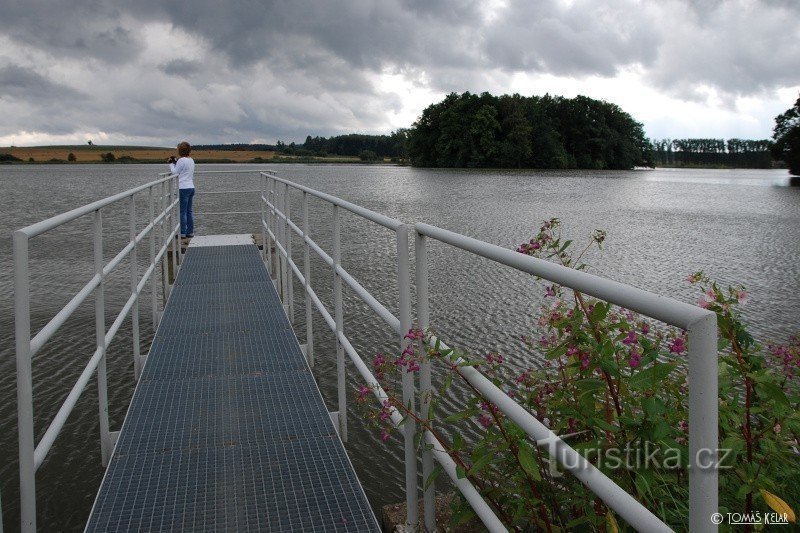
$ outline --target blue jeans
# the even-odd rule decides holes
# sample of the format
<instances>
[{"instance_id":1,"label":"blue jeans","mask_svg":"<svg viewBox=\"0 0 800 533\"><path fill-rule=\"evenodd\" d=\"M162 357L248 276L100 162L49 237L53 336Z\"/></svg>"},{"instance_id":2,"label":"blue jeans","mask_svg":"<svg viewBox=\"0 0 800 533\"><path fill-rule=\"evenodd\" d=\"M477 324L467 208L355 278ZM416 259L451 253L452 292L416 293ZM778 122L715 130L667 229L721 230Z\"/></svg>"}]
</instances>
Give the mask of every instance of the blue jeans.
<instances>
[{"instance_id":1,"label":"blue jeans","mask_svg":"<svg viewBox=\"0 0 800 533\"><path fill-rule=\"evenodd\" d=\"M194 231L194 222L193 217L192 202L195 192L195 188L189 188L185 189L179 189L180 209L180 230L182 236L193 235Z\"/></svg>"}]
</instances>

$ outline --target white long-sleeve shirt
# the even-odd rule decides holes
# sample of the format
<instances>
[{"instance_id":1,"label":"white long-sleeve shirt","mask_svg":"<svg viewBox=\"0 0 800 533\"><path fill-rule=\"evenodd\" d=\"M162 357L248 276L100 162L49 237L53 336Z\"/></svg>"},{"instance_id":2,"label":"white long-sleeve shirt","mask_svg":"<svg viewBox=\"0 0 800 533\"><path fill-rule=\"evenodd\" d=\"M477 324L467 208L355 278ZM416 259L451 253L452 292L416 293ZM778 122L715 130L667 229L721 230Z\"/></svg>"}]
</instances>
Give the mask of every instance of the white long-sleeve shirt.
<instances>
[{"instance_id":1,"label":"white long-sleeve shirt","mask_svg":"<svg viewBox=\"0 0 800 533\"><path fill-rule=\"evenodd\" d=\"M179 189L184 189L195 188L193 181L193 177L195 166L194 160L190 157L182 157L175 163L170 163L169 167L171 172L174 174L178 174L179 178Z\"/></svg>"}]
</instances>

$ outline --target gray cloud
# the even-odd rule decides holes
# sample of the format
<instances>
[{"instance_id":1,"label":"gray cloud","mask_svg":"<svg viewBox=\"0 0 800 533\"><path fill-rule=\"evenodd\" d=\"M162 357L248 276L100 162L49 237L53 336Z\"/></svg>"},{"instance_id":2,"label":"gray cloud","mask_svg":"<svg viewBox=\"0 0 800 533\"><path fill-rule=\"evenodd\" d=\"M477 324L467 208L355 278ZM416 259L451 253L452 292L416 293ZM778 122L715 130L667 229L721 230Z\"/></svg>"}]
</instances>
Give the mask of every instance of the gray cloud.
<instances>
[{"instance_id":1,"label":"gray cloud","mask_svg":"<svg viewBox=\"0 0 800 533\"><path fill-rule=\"evenodd\" d=\"M181 59L174 59L158 67L161 71L170 76L185 77L191 76L198 73L202 70L202 66L200 62Z\"/></svg>"},{"instance_id":2,"label":"gray cloud","mask_svg":"<svg viewBox=\"0 0 800 533\"><path fill-rule=\"evenodd\" d=\"M124 21L124 4L119 6L100 0L87 0L65 3L42 0L28 0L24 2L5 0L1 3L3 15L0 19L0 31L19 43L38 49L43 49L57 57L71 57L100 60L106 62L123 62L132 60L141 50L143 45Z\"/></svg>"},{"instance_id":3,"label":"gray cloud","mask_svg":"<svg viewBox=\"0 0 800 533\"><path fill-rule=\"evenodd\" d=\"M19 101L72 101L85 99L86 95L66 85L51 81L34 70L13 64L8 64L0 68L0 99L9 99Z\"/></svg>"},{"instance_id":4,"label":"gray cloud","mask_svg":"<svg viewBox=\"0 0 800 533\"><path fill-rule=\"evenodd\" d=\"M197 0L191 4L144 0L132 4L118 0L76 0L70 3L1 0L0 41L9 43L13 59L0 68L0 99L15 99L19 109L5 108L5 130L65 131L69 120L75 130L100 131L145 139L172 139L189 130L209 141L290 138L355 131L387 131L387 114L403 108L400 96L376 86L376 76L389 71L436 92L497 90L517 72L579 78L589 76L612 77L627 69L637 69L648 83L660 91L687 100L706 100L711 89L731 103L739 96L771 94L776 88L800 84L800 30L793 22L800 14L800 4L791 0L668 0L659 4L632 0L512 0L487 4L478 0L350 0L339 2L312 2L301 0ZM56 118L45 116L62 101L71 101L70 110Z\"/></svg>"}]
</instances>

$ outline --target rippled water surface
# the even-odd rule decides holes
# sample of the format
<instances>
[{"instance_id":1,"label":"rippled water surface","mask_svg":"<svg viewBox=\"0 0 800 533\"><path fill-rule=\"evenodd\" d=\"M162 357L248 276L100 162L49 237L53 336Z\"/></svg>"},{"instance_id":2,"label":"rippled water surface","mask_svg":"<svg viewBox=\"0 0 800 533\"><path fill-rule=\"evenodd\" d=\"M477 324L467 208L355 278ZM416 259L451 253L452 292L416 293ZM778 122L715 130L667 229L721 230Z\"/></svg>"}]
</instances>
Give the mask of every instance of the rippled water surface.
<instances>
[{"instance_id":1,"label":"rippled water surface","mask_svg":"<svg viewBox=\"0 0 800 533\"><path fill-rule=\"evenodd\" d=\"M723 283L743 282L752 296L744 311L758 337L782 340L800 329L800 188L789 188L785 170L670 170L611 172L423 170L401 166L274 166L285 177L406 222L423 221L509 248L529 238L544 218L560 217L567 236L580 243L597 227L609 232L604 252L588 257L595 273L689 303L697 299L683 278L700 268ZM55 166L0 166L0 458L0 483L6 529L16 530L18 521L15 371L13 340L12 230L152 180L161 167L144 165L59 165ZM528 277L433 242L429 254L433 323L439 333L456 345L472 351L500 350L516 370L537 358L517 340L532 329L532 310L541 299L543 285ZM39 525L49 530L82 530L103 473L99 458L96 385L93 379L37 476ZM35 331L50 319L92 275L90 223L86 218L32 240L32 322ZM92 353L94 342L94 304L87 302L33 360L37 442ZM351 215L343 215L343 265L392 311L397 313L396 254L392 233ZM404 500L400 443L383 445L351 402L349 453L374 507ZM203 211L258 210L257 201L244 195L234 197L196 196L197 234L256 232L259 220L253 216L201 216ZM133 388L130 330L126 322L109 351L109 390L112 431L121 425ZM345 328L359 352L369 360L378 350L392 350L396 343L388 329L351 294L347 294ZM329 408L335 411L335 350L331 335L315 312L316 374ZM106 261L118 252L128 233L128 211L105 211ZM198 176L198 190L257 189L256 180L238 175ZM330 207L318 201L311 201L312 237L330 252ZM124 303L129 282L126 269L109 281L107 308L109 324ZM330 270L316 259L311 274L323 301L330 304ZM145 351L153 331L147 298L140 311ZM295 330L302 342L306 335L302 299L297 302ZM293 198L293 216L299 216L299 197ZM461 400L456 390L444 405ZM140 204L136 215L142 220L146 208ZM209 169L238 169L243 167L205 166ZM302 252L295 246L295 260L302 261ZM350 387L358 383L350 367Z\"/></svg>"}]
</instances>

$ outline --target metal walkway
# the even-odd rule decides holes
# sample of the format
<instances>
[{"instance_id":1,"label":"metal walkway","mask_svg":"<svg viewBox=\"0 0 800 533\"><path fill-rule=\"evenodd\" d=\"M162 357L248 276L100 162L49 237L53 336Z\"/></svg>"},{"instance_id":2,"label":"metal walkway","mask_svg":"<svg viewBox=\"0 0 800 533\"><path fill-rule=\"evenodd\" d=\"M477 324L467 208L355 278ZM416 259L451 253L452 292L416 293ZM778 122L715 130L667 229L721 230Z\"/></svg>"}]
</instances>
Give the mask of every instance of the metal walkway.
<instances>
[{"instance_id":1,"label":"metal walkway","mask_svg":"<svg viewBox=\"0 0 800 533\"><path fill-rule=\"evenodd\" d=\"M279 298L254 245L189 247L157 332L88 523L86 531L167 530L378 531L378 525L328 413Z\"/></svg>"}]
</instances>

